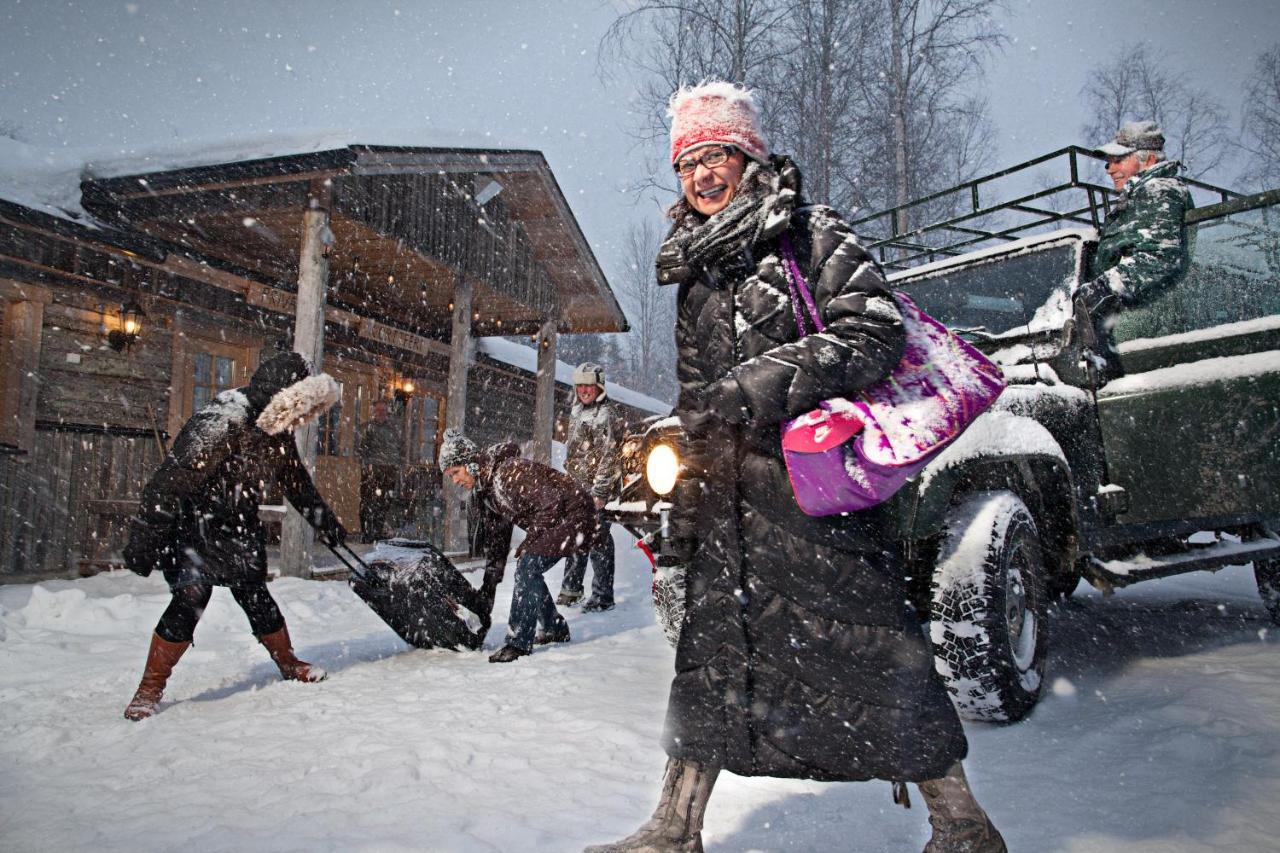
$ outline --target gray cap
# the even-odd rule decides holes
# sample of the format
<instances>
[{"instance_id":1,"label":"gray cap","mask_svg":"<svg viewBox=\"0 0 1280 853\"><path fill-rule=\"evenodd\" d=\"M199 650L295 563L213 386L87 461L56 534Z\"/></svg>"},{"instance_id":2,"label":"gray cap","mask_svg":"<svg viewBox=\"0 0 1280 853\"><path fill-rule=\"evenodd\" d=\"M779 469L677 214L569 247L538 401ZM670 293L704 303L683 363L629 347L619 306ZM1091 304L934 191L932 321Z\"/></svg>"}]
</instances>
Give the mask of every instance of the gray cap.
<instances>
[{"instance_id":1,"label":"gray cap","mask_svg":"<svg viewBox=\"0 0 1280 853\"><path fill-rule=\"evenodd\" d=\"M1123 157L1139 150L1163 150L1165 143L1165 137L1160 127L1153 121L1135 121L1125 123L1118 131L1113 141L1096 148L1097 153L1110 157Z\"/></svg>"}]
</instances>

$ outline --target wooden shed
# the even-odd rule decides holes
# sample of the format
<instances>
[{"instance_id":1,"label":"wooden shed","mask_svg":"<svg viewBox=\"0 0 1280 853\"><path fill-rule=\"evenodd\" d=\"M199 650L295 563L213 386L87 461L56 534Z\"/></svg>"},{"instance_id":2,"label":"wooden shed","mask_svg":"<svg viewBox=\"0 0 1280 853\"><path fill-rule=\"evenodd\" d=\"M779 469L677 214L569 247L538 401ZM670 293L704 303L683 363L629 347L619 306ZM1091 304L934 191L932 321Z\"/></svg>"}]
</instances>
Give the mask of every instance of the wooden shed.
<instances>
[{"instance_id":1,"label":"wooden shed","mask_svg":"<svg viewBox=\"0 0 1280 853\"><path fill-rule=\"evenodd\" d=\"M0 576L48 576L88 569L113 559L122 544L123 523L167 442L197 407L223 389L244 384L261 356L282 344L305 354L343 383L342 404L300 436L300 449L315 462L317 483L351 530L357 526L359 466L355 445L375 399L396 399L406 439L404 469L418 491L418 529L455 547L465 540L460 500L434 470L435 449L445 426L461 426L481 440L512 438L527 442L533 455L548 455L555 415L567 411L572 389L555 383L556 338L562 333L626 331L626 321L542 154L530 151L351 146L325 151L88 179L80 184L83 214L79 220L0 200L0 302L3 306L3 360L0 379ZM477 338L521 336L539 354L534 374L476 350ZM309 533L291 512L281 536L284 572L305 574L309 565Z\"/></svg>"}]
</instances>

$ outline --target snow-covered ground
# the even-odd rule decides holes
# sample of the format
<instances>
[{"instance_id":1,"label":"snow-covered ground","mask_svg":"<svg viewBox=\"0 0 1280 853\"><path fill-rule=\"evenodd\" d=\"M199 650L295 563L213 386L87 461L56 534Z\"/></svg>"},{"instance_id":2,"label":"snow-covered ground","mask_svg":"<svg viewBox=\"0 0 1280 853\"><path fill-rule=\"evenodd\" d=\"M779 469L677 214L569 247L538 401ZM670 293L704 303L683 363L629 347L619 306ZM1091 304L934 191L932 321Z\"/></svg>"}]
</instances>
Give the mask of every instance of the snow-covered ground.
<instances>
[{"instance_id":1,"label":"snow-covered ground","mask_svg":"<svg viewBox=\"0 0 1280 853\"><path fill-rule=\"evenodd\" d=\"M647 563L618 530L620 607L605 615L567 611L575 640L508 665L489 665L484 654L409 650L341 583L282 579L272 584L302 656L331 671L322 685L282 684L226 590L218 590L155 718L135 725L120 716L139 675L149 633L168 598L162 580L118 573L81 580L0 587L0 849L9 851L569 851L626 834L652 810L664 758L658 745L672 658L649 605ZM1135 587L1106 600L1083 586L1052 622L1051 690L1028 721L1009 727L970 725L970 776L1014 851L1169 853L1275 850L1280 829L1280 657L1247 567ZM705 837L711 851L919 851L928 835L923 805L916 793L910 812L892 805L887 783L828 784L725 777L712 798ZM511 580L500 590L498 618L505 616ZM503 617L488 642L501 644ZM559 568L548 579L558 590Z\"/></svg>"}]
</instances>

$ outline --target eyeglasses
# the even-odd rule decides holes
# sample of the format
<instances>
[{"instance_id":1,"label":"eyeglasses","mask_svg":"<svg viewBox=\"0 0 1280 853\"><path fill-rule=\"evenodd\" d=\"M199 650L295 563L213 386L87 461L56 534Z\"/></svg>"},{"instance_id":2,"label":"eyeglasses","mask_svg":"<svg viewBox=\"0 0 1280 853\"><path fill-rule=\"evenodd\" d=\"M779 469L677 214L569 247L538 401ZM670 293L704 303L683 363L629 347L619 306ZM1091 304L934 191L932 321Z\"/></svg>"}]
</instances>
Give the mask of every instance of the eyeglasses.
<instances>
[{"instance_id":1,"label":"eyeglasses","mask_svg":"<svg viewBox=\"0 0 1280 853\"><path fill-rule=\"evenodd\" d=\"M675 163L673 167L676 173L683 179L692 175L700 163L709 169L718 167L726 163L729 157L737 150L731 146L715 146L696 156L691 155L681 159Z\"/></svg>"}]
</instances>

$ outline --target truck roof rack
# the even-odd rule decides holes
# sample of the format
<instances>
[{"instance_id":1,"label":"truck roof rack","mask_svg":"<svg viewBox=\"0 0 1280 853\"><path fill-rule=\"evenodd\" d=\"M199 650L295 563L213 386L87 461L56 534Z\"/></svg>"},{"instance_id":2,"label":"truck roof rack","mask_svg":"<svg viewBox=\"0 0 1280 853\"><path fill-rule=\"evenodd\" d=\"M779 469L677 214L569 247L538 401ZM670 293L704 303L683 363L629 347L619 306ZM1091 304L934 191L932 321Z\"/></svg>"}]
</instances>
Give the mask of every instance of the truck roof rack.
<instances>
[{"instance_id":1,"label":"truck roof rack","mask_svg":"<svg viewBox=\"0 0 1280 853\"><path fill-rule=\"evenodd\" d=\"M1045 226L1097 228L1110 210L1114 189L1091 181L1081 174L1089 160L1104 162L1106 158L1092 150L1072 145L917 199L855 219L850 223L887 270L895 271L1020 239ZM1213 202L1226 202L1242 194L1197 180L1183 178L1189 186L1214 196ZM931 215L944 217L937 222L913 227L912 220ZM1015 196L1004 201L989 201L989 195L998 198L1003 192ZM1032 168L1046 166L1038 175L1031 172Z\"/></svg>"}]
</instances>

